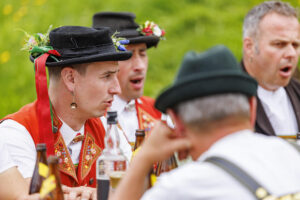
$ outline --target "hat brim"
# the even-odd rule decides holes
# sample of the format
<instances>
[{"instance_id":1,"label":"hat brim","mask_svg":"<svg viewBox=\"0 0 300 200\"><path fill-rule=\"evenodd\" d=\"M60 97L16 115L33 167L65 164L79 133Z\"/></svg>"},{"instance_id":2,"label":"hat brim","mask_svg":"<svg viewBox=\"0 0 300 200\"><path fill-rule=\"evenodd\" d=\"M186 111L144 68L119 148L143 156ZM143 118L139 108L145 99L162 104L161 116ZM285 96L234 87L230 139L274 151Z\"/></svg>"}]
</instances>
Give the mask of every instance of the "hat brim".
<instances>
[{"instance_id":1,"label":"hat brim","mask_svg":"<svg viewBox=\"0 0 300 200\"><path fill-rule=\"evenodd\" d=\"M63 67L64 66L69 66L73 64L78 64L94 62L103 61L117 61L128 60L132 55L132 53L128 51L124 51L126 52L105 53L100 54L92 55L85 56L59 60L59 57L56 58L60 61L56 61L49 56L46 62L46 66L50 67L59 66ZM31 54L30 57L31 62L34 62L34 58L35 59Z\"/></svg>"},{"instance_id":2,"label":"hat brim","mask_svg":"<svg viewBox=\"0 0 300 200\"><path fill-rule=\"evenodd\" d=\"M147 48L150 48L154 46L156 47L158 44L160 40L158 37L154 36L137 36L139 37L129 38L128 37L129 43L130 44L135 44L142 43L146 43Z\"/></svg>"},{"instance_id":3,"label":"hat brim","mask_svg":"<svg viewBox=\"0 0 300 200\"><path fill-rule=\"evenodd\" d=\"M201 97L213 95L217 94L230 93L240 93L244 94L248 96L256 96L257 86L257 82L253 78L241 73L231 72L227 73L223 73L211 75L206 75L201 77L197 76L186 79L176 83L162 92L158 97L155 103L155 107L162 112L165 113L168 108L172 108L179 103Z\"/></svg>"},{"instance_id":4,"label":"hat brim","mask_svg":"<svg viewBox=\"0 0 300 200\"><path fill-rule=\"evenodd\" d=\"M160 40L160 38L156 36L153 35L147 36L140 34L138 31L134 30L122 30L124 31L120 31L117 35L119 37L123 37L129 40L129 44L135 44L142 43L146 43L147 48L150 48L154 46L156 47L158 44Z\"/></svg>"}]
</instances>

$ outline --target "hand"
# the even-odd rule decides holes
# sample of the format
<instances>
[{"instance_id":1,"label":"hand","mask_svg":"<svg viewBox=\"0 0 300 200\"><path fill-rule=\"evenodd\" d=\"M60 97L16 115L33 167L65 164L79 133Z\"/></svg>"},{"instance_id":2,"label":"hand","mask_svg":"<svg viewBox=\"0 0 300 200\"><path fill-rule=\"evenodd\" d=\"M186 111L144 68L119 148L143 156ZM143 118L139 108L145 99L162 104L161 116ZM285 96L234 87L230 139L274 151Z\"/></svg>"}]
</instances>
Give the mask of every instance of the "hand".
<instances>
[{"instance_id":1,"label":"hand","mask_svg":"<svg viewBox=\"0 0 300 200\"><path fill-rule=\"evenodd\" d=\"M96 196L96 192L97 192L95 188L87 187L83 186L77 187L72 187L64 186L63 184L62 189L64 193L65 199L66 200L97 200Z\"/></svg>"},{"instance_id":2,"label":"hand","mask_svg":"<svg viewBox=\"0 0 300 200\"><path fill-rule=\"evenodd\" d=\"M159 121L155 125L150 135L145 141L146 142L142 145L141 149L137 155L146 156L148 161L152 163L164 160L170 157L174 152L179 151L184 151L188 150L191 146L190 142L185 138L176 136L172 129L163 123Z\"/></svg>"}]
</instances>

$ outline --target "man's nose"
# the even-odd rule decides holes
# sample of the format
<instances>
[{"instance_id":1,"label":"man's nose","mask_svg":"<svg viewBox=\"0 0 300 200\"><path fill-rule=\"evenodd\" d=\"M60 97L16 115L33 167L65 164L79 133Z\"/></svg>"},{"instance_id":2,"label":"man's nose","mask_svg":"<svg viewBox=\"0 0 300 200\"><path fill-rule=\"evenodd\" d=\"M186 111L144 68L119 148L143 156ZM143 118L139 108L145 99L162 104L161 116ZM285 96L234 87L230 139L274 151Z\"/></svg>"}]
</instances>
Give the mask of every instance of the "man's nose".
<instances>
[{"instance_id":1,"label":"man's nose","mask_svg":"<svg viewBox=\"0 0 300 200\"><path fill-rule=\"evenodd\" d=\"M145 62L140 55L135 55L137 56L134 56L132 64L133 64L133 67L134 71L141 71L145 69L146 68L146 64Z\"/></svg>"},{"instance_id":2,"label":"man's nose","mask_svg":"<svg viewBox=\"0 0 300 200\"><path fill-rule=\"evenodd\" d=\"M296 57L300 56L298 54L297 48L295 47L291 44L290 43L287 47L285 54L285 57L290 59L295 57L298 56Z\"/></svg>"},{"instance_id":3,"label":"man's nose","mask_svg":"<svg viewBox=\"0 0 300 200\"><path fill-rule=\"evenodd\" d=\"M119 82L117 76L116 77L115 75L114 80L111 87L109 89L109 93L114 95L116 94L120 94L121 92L121 90Z\"/></svg>"}]
</instances>

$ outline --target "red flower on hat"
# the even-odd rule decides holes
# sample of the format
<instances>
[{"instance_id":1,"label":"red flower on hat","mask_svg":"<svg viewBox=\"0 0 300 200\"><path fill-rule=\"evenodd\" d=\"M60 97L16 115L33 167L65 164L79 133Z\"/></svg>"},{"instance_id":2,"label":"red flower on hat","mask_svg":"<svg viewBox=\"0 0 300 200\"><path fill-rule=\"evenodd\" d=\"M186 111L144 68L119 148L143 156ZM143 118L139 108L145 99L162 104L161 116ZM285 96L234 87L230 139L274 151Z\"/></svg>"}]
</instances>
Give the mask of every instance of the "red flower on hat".
<instances>
[{"instance_id":1,"label":"red flower on hat","mask_svg":"<svg viewBox=\"0 0 300 200\"><path fill-rule=\"evenodd\" d=\"M161 39L165 39L164 34L165 36L165 31L158 26L158 25L151 21L146 21L144 24L140 25L138 29L136 30L138 31L142 34L146 36L151 36L153 35L159 37Z\"/></svg>"}]
</instances>

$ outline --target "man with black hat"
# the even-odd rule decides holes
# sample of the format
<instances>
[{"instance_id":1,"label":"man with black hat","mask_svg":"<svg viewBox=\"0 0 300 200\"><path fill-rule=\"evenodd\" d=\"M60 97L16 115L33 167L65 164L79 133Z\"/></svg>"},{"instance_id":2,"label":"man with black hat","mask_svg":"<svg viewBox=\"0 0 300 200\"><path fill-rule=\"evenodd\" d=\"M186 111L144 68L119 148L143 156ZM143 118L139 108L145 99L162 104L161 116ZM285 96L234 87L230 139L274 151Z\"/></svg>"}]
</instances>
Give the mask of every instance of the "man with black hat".
<instances>
[{"instance_id":1,"label":"man with black hat","mask_svg":"<svg viewBox=\"0 0 300 200\"><path fill-rule=\"evenodd\" d=\"M138 154L134 157L129 170L118 187L113 199L157 199L170 199L174 200L191 199L230 200L278 199L272 195L278 196L285 195L291 199L299 198L300 193L289 195L287 194L300 192L300 152L294 146L279 138L256 134L252 131L255 120L257 82L251 77L243 72L231 52L225 46L217 46L207 51L199 54L192 52L187 53L184 58L180 69L173 85L160 94L156 101L155 106L161 111L169 114L176 125L175 130L172 130L164 124L159 122L154 128L148 138L142 146ZM194 161L163 175L154 186L141 197L144 191L144 182L153 163L167 158L176 151L188 150Z\"/></svg>"},{"instance_id":2,"label":"man with black hat","mask_svg":"<svg viewBox=\"0 0 300 200\"><path fill-rule=\"evenodd\" d=\"M118 112L119 126L122 130L123 134L127 137L129 143L134 147L135 137L135 129L145 129L146 133L147 134L153 126L155 121L161 118L161 113L154 108L154 100L149 97L143 96L144 86L148 65L147 49L158 45L159 41L164 35L164 31L160 29L157 25L152 22L147 21L144 25L140 26L134 21L136 16L132 13L124 12L101 12L95 14L93 17L93 27L97 29L99 27L106 26L111 28L111 34L128 39L129 43L125 48L133 53L132 57L125 61L119 61L120 71L118 74L118 79L120 83L121 90L121 94L117 95L113 101L111 109Z\"/></svg>"},{"instance_id":3,"label":"man with black hat","mask_svg":"<svg viewBox=\"0 0 300 200\"><path fill-rule=\"evenodd\" d=\"M119 69L117 61L129 59L132 53L125 51L118 51L109 34L109 28L98 28L98 30L92 28L75 26L64 26L52 30L49 35L37 34L29 39L25 47L30 51L30 58L35 64L35 72L37 96L37 101L26 105L17 112L7 116L3 119L0 128L1 140L4 141L13 160L24 178L31 180L35 163L36 155L35 144L40 143L47 143L47 155L55 154L60 160L59 169L61 173L62 184L69 186L83 186L96 187L96 160L104 147L104 139L105 131L102 123L99 119L111 105L113 96L120 93L120 89L117 77L117 73ZM45 65L49 69L49 89L47 89L47 79ZM123 144L131 154L131 148L123 137Z\"/></svg>"},{"instance_id":4,"label":"man with black hat","mask_svg":"<svg viewBox=\"0 0 300 200\"><path fill-rule=\"evenodd\" d=\"M286 2L276 1L266 1L256 6L248 12L244 20L243 29L243 68L253 77L258 81L258 95L257 118L255 126L255 131L268 135L276 135L285 138L294 138L299 137L300 127L300 83L293 76L298 64L300 46L299 33L300 28L296 9Z\"/></svg>"}]
</instances>

